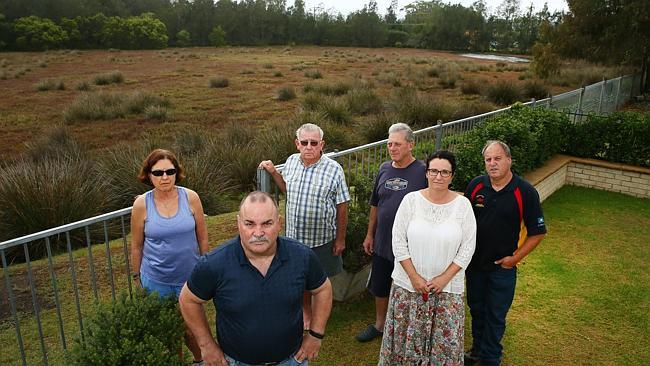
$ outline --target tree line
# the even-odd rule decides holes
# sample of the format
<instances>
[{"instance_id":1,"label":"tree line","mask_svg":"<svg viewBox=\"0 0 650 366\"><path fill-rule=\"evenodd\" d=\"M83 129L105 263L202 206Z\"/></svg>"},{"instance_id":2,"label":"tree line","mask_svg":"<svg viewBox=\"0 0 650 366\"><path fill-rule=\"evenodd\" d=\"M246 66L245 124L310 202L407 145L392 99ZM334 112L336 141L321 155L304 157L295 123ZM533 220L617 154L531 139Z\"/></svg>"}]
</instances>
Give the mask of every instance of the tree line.
<instances>
[{"instance_id":1,"label":"tree line","mask_svg":"<svg viewBox=\"0 0 650 366\"><path fill-rule=\"evenodd\" d=\"M306 8L304 0L296 0L289 6L285 0L5 0L0 0L0 50L43 50L61 48L90 49L98 48L149 49L179 46L262 45L304 44L328 46L405 47L460 51L532 53L534 57L533 70L542 77L559 72L562 58L580 58L607 64L629 64L647 69L650 46L650 0L568 0L569 12L550 12L546 5L536 12L532 6L522 9L520 0L503 0L494 12L488 13L485 0L476 0L470 7L444 3L439 0L414 2L404 8L404 16L399 18L393 4L381 15L375 0L371 0L360 9L346 16L316 8Z\"/></svg>"},{"instance_id":2,"label":"tree line","mask_svg":"<svg viewBox=\"0 0 650 366\"><path fill-rule=\"evenodd\" d=\"M398 19L397 10L390 6L382 17L375 0L369 1L363 8L345 16L315 8L307 9L304 0L297 0L289 7L286 0L78 0L0 0L0 48L7 50L40 50L60 48L161 48L169 46L252 45L308 44L319 45L378 47L409 47L464 51L482 51L493 50L528 54L537 38L537 30L543 21L558 22L561 14L550 14L546 7L537 13L531 7L522 12L518 0L505 0L493 15L488 14L484 0L479 0L469 7L442 3L438 0L417 2L405 8L405 16Z\"/></svg>"}]
</instances>

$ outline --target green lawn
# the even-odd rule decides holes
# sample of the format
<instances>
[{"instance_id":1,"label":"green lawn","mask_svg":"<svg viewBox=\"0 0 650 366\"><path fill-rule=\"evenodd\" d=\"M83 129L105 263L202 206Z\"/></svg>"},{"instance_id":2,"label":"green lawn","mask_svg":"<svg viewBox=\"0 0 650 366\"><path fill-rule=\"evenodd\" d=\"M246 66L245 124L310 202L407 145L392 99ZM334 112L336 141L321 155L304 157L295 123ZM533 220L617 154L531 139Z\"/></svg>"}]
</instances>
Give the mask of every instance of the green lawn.
<instances>
[{"instance_id":1,"label":"green lawn","mask_svg":"<svg viewBox=\"0 0 650 366\"><path fill-rule=\"evenodd\" d=\"M650 256L650 201L613 193L574 187L564 187L543 203L549 235L520 267L517 294L509 315L505 341L505 365L568 365L573 364L650 365L650 272L647 260ZM373 299L366 294L353 301L335 304L320 355L313 365L376 365L380 340L364 344L354 341L354 335L374 320ZM70 279L66 269L67 254L54 259L62 302L69 304L63 308L63 316L67 335L77 331L71 286L63 284ZM49 308L41 313L50 354L50 364L63 364L55 309ZM1 365L19 365L20 361L13 327L8 318L0 323ZM213 247L236 231L233 213L207 219ZM41 364L36 327L33 318L25 316L21 318L21 329L27 344L28 364ZM92 310L92 297L88 280L83 280L81 286L82 310L85 314ZM79 278L88 279L85 249L75 252ZM114 271L122 272L124 257L120 256L122 241L112 243ZM46 261L33 262L33 269L40 281L49 281ZM105 246L97 246L93 251L96 263L105 259ZM101 299L110 299L110 290L104 286L100 289ZM11 270L13 279L25 270L18 266ZM122 275L117 282L118 289L126 285ZM98 273L106 273L104 265L97 268Z\"/></svg>"},{"instance_id":2,"label":"green lawn","mask_svg":"<svg viewBox=\"0 0 650 366\"><path fill-rule=\"evenodd\" d=\"M634 198L620 194L568 186L558 191L543 203L549 235L519 268L518 285L514 303L510 311L505 339L504 365L650 365L650 244L650 200ZM367 344L359 344L353 338L356 333L373 320L373 301L368 295L356 301L336 304L328 328L328 337L323 344L322 352L314 365L376 365L380 341L376 340ZM466 349L472 337L466 333ZM465 328L470 332L468 315Z\"/></svg>"}]
</instances>

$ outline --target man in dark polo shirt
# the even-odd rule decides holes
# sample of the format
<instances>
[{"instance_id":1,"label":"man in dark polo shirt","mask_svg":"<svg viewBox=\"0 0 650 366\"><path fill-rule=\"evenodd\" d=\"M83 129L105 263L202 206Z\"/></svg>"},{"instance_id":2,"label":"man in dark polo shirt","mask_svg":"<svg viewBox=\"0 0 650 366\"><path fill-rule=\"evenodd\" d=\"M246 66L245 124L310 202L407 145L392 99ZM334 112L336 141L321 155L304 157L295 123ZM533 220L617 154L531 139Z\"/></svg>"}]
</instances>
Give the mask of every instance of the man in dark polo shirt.
<instances>
[{"instance_id":1,"label":"man in dark polo shirt","mask_svg":"<svg viewBox=\"0 0 650 366\"><path fill-rule=\"evenodd\" d=\"M372 268L368 287L371 294L375 296L375 323L369 325L355 337L360 342L366 342L382 336L387 311L392 280L391 274L394 268L394 257L392 249L392 229L396 212L402 200L407 193L419 190L427 187L426 166L422 161L416 160L412 153L415 143L415 137L412 130L407 124L397 123L390 126L387 147L391 160L383 163L380 167L375 181L370 203L370 208L368 228L363 244L364 249L367 254L372 256Z\"/></svg>"},{"instance_id":2,"label":"man in dark polo shirt","mask_svg":"<svg viewBox=\"0 0 650 366\"><path fill-rule=\"evenodd\" d=\"M242 201L237 219L240 236L225 243L201 258L181 292L179 300L183 317L197 339L206 366L219 365L306 365L308 360L314 359L318 354L332 306L332 292L331 285L313 251L294 240L278 236L280 225L277 205L267 193L253 192ZM311 291L314 299L312 306L313 316L309 332L303 336L302 300L304 291ZM203 305L212 298L217 311L217 343L210 332Z\"/></svg>"},{"instance_id":3,"label":"man in dark polo shirt","mask_svg":"<svg viewBox=\"0 0 650 366\"><path fill-rule=\"evenodd\" d=\"M465 365L471 365L480 360L481 366L500 365L502 350L501 340L505 331L506 315L513 301L516 283L517 264L538 245L545 236L546 229L538 193L533 186L511 171L512 160L509 147L501 141L492 140L487 142L482 152L484 159L487 175L475 178L468 185L465 194L472 204L477 224L477 238L475 252L466 272L467 292L467 302L471 312L473 344L471 349L465 356Z\"/></svg>"}]
</instances>

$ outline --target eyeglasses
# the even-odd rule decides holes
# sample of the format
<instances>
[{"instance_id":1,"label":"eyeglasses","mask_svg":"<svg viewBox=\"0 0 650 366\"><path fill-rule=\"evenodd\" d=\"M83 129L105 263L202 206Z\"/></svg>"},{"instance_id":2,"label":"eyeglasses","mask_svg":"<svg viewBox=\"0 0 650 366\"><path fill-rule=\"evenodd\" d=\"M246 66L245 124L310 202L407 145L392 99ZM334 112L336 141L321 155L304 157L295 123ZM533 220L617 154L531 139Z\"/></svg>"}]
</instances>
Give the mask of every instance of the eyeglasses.
<instances>
[{"instance_id":1,"label":"eyeglasses","mask_svg":"<svg viewBox=\"0 0 650 366\"><path fill-rule=\"evenodd\" d=\"M427 173L434 177L435 177L439 174L442 176L440 177L446 178L450 177L452 174L452 172L448 170L428 169L427 168Z\"/></svg>"},{"instance_id":2,"label":"eyeglasses","mask_svg":"<svg viewBox=\"0 0 650 366\"><path fill-rule=\"evenodd\" d=\"M305 146L310 145L314 147L321 143L319 142L321 141L311 140L300 140L299 143L303 146Z\"/></svg>"},{"instance_id":3,"label":"eyeglasses","mask_svg":"<svg viewBox=\"0 0 650 366\"><path fill-rule=\"evenodd\" d=\"M177 172L175 168L170 168L172 169L162 170L155 170L151 171L152 176L161 177L165 174L168 176L172 176L176 174L176 172Z\"/></svg>"}]
</instances>

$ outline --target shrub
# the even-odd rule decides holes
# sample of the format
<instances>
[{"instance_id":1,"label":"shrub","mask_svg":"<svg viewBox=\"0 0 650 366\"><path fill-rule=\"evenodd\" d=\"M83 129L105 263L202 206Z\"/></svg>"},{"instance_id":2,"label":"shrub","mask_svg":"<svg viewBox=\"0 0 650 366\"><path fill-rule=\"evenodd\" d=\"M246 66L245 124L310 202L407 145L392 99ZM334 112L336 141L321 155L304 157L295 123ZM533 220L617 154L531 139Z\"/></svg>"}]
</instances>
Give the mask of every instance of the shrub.
<instances>
[{"instance_id":1,"label":"shrub","mask_svg":"<svg viewBox=\"0 0 650 366\"><path fill-rule=\"evenodd\" d=\"M461 90L462 94L468 95L477 94L481 94L482 88L482 84L486 83L484 81L480 81L476 79L470 79L465 81L464 81L462 85L461 86Z\"/></svg>"},{"instance_id":2,"label":"shrub","mask_svg":"<svg viewBox=\"0 0 650 366\"><path fill-rule=\"evenodd\" d=\"M586 121L578 124L571 125L571 143L567 147L567 153L581 157L592 158L646 167L650 167L650 114L645 114L633 112L618 112L607 116L589 116Z\"/></svg>"},{"instance_id":3,"label":"shrub","mask_svg":"<svg viewBox=\"0 0 650 366\"><path fill-rule=\"evenodd\" d=\"M36 84L36 90L40 91L57 90L65 90L65 86L63 82L64 81L59 80L49 79L45 79L40 81Z\"/></svg>"},{"instance_id":4,"label":"shrub","mask_svg":"<svg viewBox=\"0 0 650 366\"><path fill-rule=\"evenodd\" d=\"M163 98L147 92L135 92L130 94L110 93L101 92L99 93L85 93L77 97L64 113L64 118L67 122L82 120L104 120L124 117L129 114L136 114L143 113L146 108L150 106L154 106L169 107L169 102Z\"/></svg>"},{"instance_id":5,"label":"shrub","mask_svg":"<svg viewBox=\"0 0 650 366\"><path fill-rule=\"evenodd\" d=\"M44 60L40 60L38 63L39 67L44 68L46 68L48 65L46 61Z\"/></svg>"},{"instance_id":6,"label":"shrub","mask_svg":"<svg viewBox=\"0 0 650 366\"><path fill-rule=\"evenodd\" d=\"M489 86L487 90L487 96L490 101L496 104L503 105L508 105L513 103L520 98L519 90L516 85L510 82L506 81L498 81L498 82Z\"/></svg>"},{"instance_id":7,"label":"shrub","mask_svg":"<svg viewBox=\"0 0 650 366\"><path fill-rule=\"evenodd\" d=\"M513 170L521 175L540 166L553 154L563 151L567 142L569 121L565 114L541 108L533 109L517 104L508 111L491 118L484 123L478 125L464 134L446 137L443 146L454 145L457 161L457 170L454 176L454 186L462 190L472 178L484 172L484 165L481 154L481 150L486 141L493 139L502 140L510 146L513 160Z\"/></svg>"},{"instance_id":8,"label":"shrub","mask_svg":"<svg viewBox=\"0 0 650 366\"><path fill-rule=\"evenodd\" d=\"M94 79L94 83L97 85L108 85L113 83L117 84L118 83L122 83L124 79L122 73L118 71L112 71L112 72L96 75Z\"/></svg>"},{"instance_id":9,"label":"shrub","mask_svg":"<svg viewBox=\"0 0 650 366\"><path fill-rule=\"evenodd\" d=\"M403 89L394 95L391 103L391 107L400 122L408 123L413 128L422 128L435 125L438 120L449 121L452 111L448 104L429 96L418 94L414 89Z\"/></svg>"},{"instance_id":10,"label":"shrub","mask_svg":"<svg viewBox=\"0 0 650 366\"><path fill-rule=\"evenodd\" d=\"M457 81L460 77L457 73L453 72L445 72L444 74L440 75L440 77L438 81L438 84L442 86L443 89L453 89L456 87L456 83Z\"/></svg>"},{"instance_id":11,"label":"shrub","mask_svg":"<svg viewBox=\"0 0 650 366\"><path fill-rule=\"evenodd\" d=\"M241 74L246 75L254 74L256 73L252 70L248 69L241 71Z\"/></svg>"},{"instance_id":12,"label":"shrub","mask_svg":"<svg viewBox=\"0 0 650 366\"><path fill-rule=\"evenodd\" d=\"M320 71L316 70L309 70L304 73L304 76L313 79L320 79L323 77Z\"/></svg>"},{"instance_id":13,"label":"shrub","mask_svg":"<svg viewBox=\"0 0 650 366\"><path fill-rule=\"evenodd\" d=\"M320 95L310 92L305 94L301 103L302 106L304 110L308 111L312 111L317 110L319 106L323 103L324 97Z\"/></svg>"},{"instance_id":14,"label":"shrub","mask_svg":"<svg viewBox=\"0 0 650 366\"><path fill-rule=\"evenodd\" d=\"M353 87L348 83L339 81L335 83L330 84L326 83L308 83L302 88L306 92L312 92L330 96L338 96L346 94Z\"/></svg>"},{"instance_id":15,"label":"shrub","mask_svg":"<svg viewBox=\"0 0 650 366\"><path fill-rule=\"evenodd\" d=\"M436 66L434 66L426 70L427 77L428 76L433 78L435 77L439 77L440 73L440 71L438 67Z\"/></svg>"},{"instance_id":16,"label":"shrub","mask_svg":"<svg viewBox=\"0 0 650 366\"><path fill-rule=\"evenodd\" d=\"M25 144L25 156L34 163L46 161L53 159L64 159L87 158L83 155L84 147L80 145L62 124L53 128L37 139L29 142Z\"/></svg>"},{"instance_id":17,"label":"shrub","mask_svg":"<svg viewBox=\"0 0 650 366\"><path fill-rule=\"evenodd\" d=\"M270 63L266 63L262 65L263 68L268 69L273 69L274 67L274 65Z\"/></svg>"},{"instance_id":18,"label":"shrub","mask_svg":"<svg viewBox=\"0 0 650 366\"><path fill-rule=\"evenodd\" d=\"M371 113L376 113L382 110L383 104L380 98L373 90L364 88L362 89L354 89L345 95L346 102L350 111L355 114L365 115Z\"/></svg>"},{"instance_id":19,"label":"shrub","mask_svg":"<svg viewBox=\"0 0 650 366\"><path fill-rule=\"evenodd\" d=\"M210 88L224 88L229 86L229 82L228 78L224 77L217 77L210 79L210 80L209 84Z\"/></svg>"},{"instance_id":20,"label":"shrub","mask_svg":"<svg viewBox=\"0 0 650 366\"><path fill-rule=\"evenodd\" d=\"M276 77L282 77L284 76L282 72L278 71L274 72L273 76Z\"/></svg>"},{"instance_id":21,"label":"shrub","mask_svg":"<svg viewBox=\"0 0 650 366\"><path fill-rule=\"evenodd\" d=\"M348 123L352 121L352 115L350 109L345 101L330 97L325 99L319 106L318 110L322 112L325 117L329 120L335 122L339 124L343 124Z\"/></svg>"},{"instance_id":22,"label":"shrub","mask_svg":"<svg viewBox=\"0 0 650 366\"><path fill-rule=\"evenodd\" d=\"M81 81L83 82L78 83L76 87L77 90L82 91L87 91L91 90L91 88L90 84L86 81Z\"/></svg>"},{"instance_id":23,"label":"shrub","mask_svg":"<svg viewBox=\"0 0 650 366\"><path fill-rule=\"evenodd\" d=\"M388 138L388 129L397 119L395 116L384 113L377 117L378 118L364 120L358 123L358 129L360 133L363 138L365 143L370 143L382 140Z\"/></svg>"},{"instance_id":24,"label":"shrub","mask_svg":"<svg viewBox=\"0 0 650 366\"><path fill-rule=\"evenodd\" d=\"M349 206L348 224L345 239L349 246L343 253L343 264L346 271L354 273L360 270L371 261L371 257L365 254L362 244L366 236L368 221L368 216L370 209L369 202L373 187L373 181L365 176L352 174L348 182L351 199Z\"/></svg>"},{"instance_id":25,"label":"shrub","mask_svg":"<svg viewBox=\"0 0 650 366\"><path fill-rule=\"evenodd\" d=\"M296 98L296 94L295 89L291 86L284 86L279 89L278 88L276 99L282 101L286 101L291 100Z\"/></svg>"},{"instance_id":26,"label":"shrub","mask_svg":"<svg viewBox=\"0 0 650 366\"><path fill-rule=\"evenodd\" d=\"M523 95L528 98L534 98L537 100L543 99L549 96L550 93L548 89L541 81L535 80L529 80L524 83L523 88Z\"/></svg>"},{"instance_id":27,"label":"shrub","mask_svg":"<svg viewBox=\"0 0 650 366\"><path fill-rule=\"evenodd\" d=\"M148 105L144 110L144 114L148 117L146 118L162 121L167 119L168 117L168 110L166 107L159 105Z\"/></svg>"},{"instance_id":28,"label":"shrub","mask_svg":"<svg viewBox=\"0 0 650 366\"><path fill-rule=\"evenodd\" d=\"M83 339L76 339L74 344L67 356L66 364L75 365L134 365L138 364L165 365L183 365L178 356L178 352L184 332L183 321L174 299L168 298L162 300L155 294L145 295L143 290L138 290L130 297L124 292L117 301L98 305L93 313L87 318Z\"/></svg>"},{"instance_id":29,"label":"shrub","mask_svg":"<svg viewBox=\"0 0 650 366\"><path fill-rule=\"evenodd\" d=\"M21 160L14 164L3 168L3 173L0 177L0 232L4 239L13 238L84 219L107 212L111 199L107 194L107 185L105 177L97 172L92 162L79 156L57 157L37 161ZM44 246L30 247L30 255L32 259L41 257L46 253Z\"/></svg>"}]
</instances>

